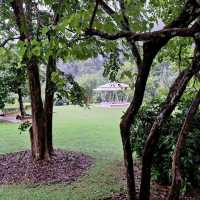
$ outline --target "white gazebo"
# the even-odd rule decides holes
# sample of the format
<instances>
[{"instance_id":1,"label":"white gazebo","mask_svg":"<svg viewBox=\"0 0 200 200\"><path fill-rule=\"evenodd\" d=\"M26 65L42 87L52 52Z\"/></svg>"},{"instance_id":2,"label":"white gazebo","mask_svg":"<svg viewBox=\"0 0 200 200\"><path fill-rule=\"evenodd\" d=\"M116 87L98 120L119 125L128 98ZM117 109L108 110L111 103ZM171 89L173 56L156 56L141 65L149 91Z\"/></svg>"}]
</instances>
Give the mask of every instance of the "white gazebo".
<instances>
[{"instance_id":1,"label":"white gazebo","mask_svg":"<svg viewBox=\"0 0 200 200\"><path fill-rule=\"evenodd\" d=\"M128 96L125 92L129 87L128 85L123 83L112 82L104 85L102 85L93 90L94 91L98 93L101 100L100 102L100 106L105 107L121 107L128 106L129 104L127 100L128 100Z\"/></svg>"}]
</instances>

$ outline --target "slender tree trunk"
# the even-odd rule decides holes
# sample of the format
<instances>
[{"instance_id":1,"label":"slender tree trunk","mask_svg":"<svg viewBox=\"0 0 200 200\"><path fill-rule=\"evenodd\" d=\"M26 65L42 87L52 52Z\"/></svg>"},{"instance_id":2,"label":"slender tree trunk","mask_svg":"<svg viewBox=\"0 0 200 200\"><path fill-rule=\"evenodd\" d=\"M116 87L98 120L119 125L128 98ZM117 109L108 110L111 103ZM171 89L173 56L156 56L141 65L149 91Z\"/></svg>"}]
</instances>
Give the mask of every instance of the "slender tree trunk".
<instances>
[{"instance_id":1,"label":"slender tree trunk","mask_svg":"<svg viewBox=\"0 0 200 200\"><path fill-rule=\"evenodd\" d=\"M53 55L50 55L48 59L48 63L46 73L46 79L45 98L45 103L44 107L45 115L45 125L47 140L47 147L50 154L54 153L53 152L53 141L52 132L53 120L52 122L53 116L53 112L54 96L56 84L52 81L52 73L55 72L56 72L56 53L57 53L55 49L53 49ZM56 25L57 25L59 21L62 14L61 12L55 11L54 19L53 24ZM49 42L52 40L51 29L47 34ZM61 7L64 1L65 0L57 0Z\"/></svg>"},{"instance_id":2,"label":"slender tree trunk","mask_svg":"<svg viewBox=\"0 0 200 200\"><path fill-rule=\"evenodd\" d=\"M17 91L18 95L18 99L20 111L21 117L24 118L24 117L26 114L26 113L23 102L23 98L21 88L18 88Z\"/></svg>"},{"instance_id":3,"label":"slender tree trunk","mask_svg":"<svg viewBox=\"0 0 200 200\"><path fill-rule=\"evenodd\" d=\"M175 150L173 157L172 166L172 183L170 191L168 198L168 200L178 200L180 195L180 191L182 180L181 176L180 163L180 156L182 148L184 145L186 141L186 138L189 132L190 126L191 128L192 121L198 109L200 102L200 89L199 91L192 103L189 110L185 120L184 122L178 138Z\"/></svg>"},{"instance_id":4,"label":"slender tree trunk","mask_svg":"<svg viewBox=\"0 0 200 200\"><path fill-rule=\"evenodd\" d=\"M128 200L136 200L136 191L135 182L133 166L133 161L131 145L130 140L130 133L129 129L126 129L126 125L122 123L124 122L122 121L120 125L121 135L123 147L124 157L124 163L126 170L127 183L128 193Z\"/></svg>"},{"instance_id":5,"label":"slender tree trunk","mask_svg":"<svg viewBox=\"0 0 200 200\"><path fill-rule=\"evenodd\" d=\"M151 128L150 132L145 144L142 161L142 171L141 180L140 195L139 199L142 200L149 200L150 194L150 185L151 173L152 161L155 148L156 145L159 139L160 134L160 130L162 126L162 125L165 121L171 114L179 101L188 83L195 74L200 70L200 66L198 62L198 59L200 59L200 55L197 53L195 53L195 59L193 60L192 67L189 68L180 73L180 74L172 86L169 93L167 98L161 111Z\"/></svg>"},{"instance_id":6,"label":"slender tree trunk","mask_svg":"<svg viewBox=\"0 0 200 200\"><path fill-rule=\"evenodd\" d=\"M44 107L45 113L45 126L47 138L47 146L50 154L54 153L53 152L53 145L52 130L52 126L53 108L54 98L55 84L51 79L51 77L52 73L56 71L56 60L53 56L49 56L49 57L46 74L46 81L45 98L45 103Z\"/></svg>"}]
</instances>

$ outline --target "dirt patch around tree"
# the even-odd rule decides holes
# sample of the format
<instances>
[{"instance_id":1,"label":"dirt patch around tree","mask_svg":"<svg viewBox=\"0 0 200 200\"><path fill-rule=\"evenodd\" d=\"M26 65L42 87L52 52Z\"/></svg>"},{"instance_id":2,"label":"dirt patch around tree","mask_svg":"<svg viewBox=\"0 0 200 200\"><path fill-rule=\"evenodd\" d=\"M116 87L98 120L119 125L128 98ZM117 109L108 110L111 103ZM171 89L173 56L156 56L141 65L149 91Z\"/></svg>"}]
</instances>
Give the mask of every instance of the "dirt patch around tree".
<instances>
[{"instance_id":1,"label":"dirt patch around tree","mask_svg":"<svg viewBox=\"0 0 200 200\"><path fill-rule=\"evenodd\" d=\"M5 185L12 184L44 184L65 183L69 184L77 179L81 176L85 174L94 162L94 159L89 156L85 155L81 153L73 152L69 152L62 150L55 150L54 155L50 161L41 161L33 162L31 155L31 151L28 150L24 151L19 152L0 155L0 185L7 184Z\"/></svg>"}]
</instances>

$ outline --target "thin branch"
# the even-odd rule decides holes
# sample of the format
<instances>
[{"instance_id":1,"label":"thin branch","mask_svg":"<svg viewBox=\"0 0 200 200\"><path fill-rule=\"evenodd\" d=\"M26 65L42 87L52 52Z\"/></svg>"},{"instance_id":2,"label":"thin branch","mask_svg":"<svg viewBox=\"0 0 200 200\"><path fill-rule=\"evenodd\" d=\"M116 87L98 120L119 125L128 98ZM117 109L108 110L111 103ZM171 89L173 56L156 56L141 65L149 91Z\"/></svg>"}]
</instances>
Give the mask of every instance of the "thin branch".
<instances>
[{"instance_id":1,"label":"thin branch","mask_svg":"<svg viewBox=\"0 0 200 200\"><path fill-rule=\"evenodd\" d=\"M0 45L0 47L5 47L6 44L10 41L16 40L21 38L19 37L21 36L17 36L15 37L11 37L4 40Z\"/></svg>"},{"instance_id":2,"label":"thin branch","mask_svg":"<svg viewBox=\"0 0 200 200\"><path fill-rule=\"evenodd\" d=\"M131 31L127 16L125 14L125 8L124 1L122 0L120 0L120 6L123 17L123 21L121 21L119 25L121 26L121 30L124 31ZM133 41L128 41L129 44L133 55L135 59L136 64L137 64L139 70L139 67L142 63L142 61L140 53L137 46L136 47L135 41L131 40ZM116 12L102 0L100 0L100 4L103 10L118 23L116 19L115 20Z\"/></svg>"},{"instance_id":3,"label":"thin branch","mask_svg":"<svg viewBox=\"0 0 200 200\"><path fill-rule=\"evenodd\" d=\"M100 0L96 0L96 2L93 13L92 14L91 20L90 21L89 28L92 28L96 15L98 9L99 1Z\"/></svg>"},{"instance_id":4,"label":"thin branch","mask_svg":"<svg viewBox=\"0 0 200 200\"><path fill-rule=\"evenodd\" d=\"M120 0L119 2L120 4L121 12L123 17L123 21L122 24L123 22L123 27L126 29L124 30L131 31L128 18L125 13L126 10L124 0Z\"/></svg>"},{"instance_id":5,"label":"thin branch","mask_svg":"<svg viewBox=\"0 0 200 200\"><path fill-rule=\"evenodd\" d=\"M180 73L181 70L182 56L182 53L183 45L180 45L179 50L178 56L179 60L178 61L178 67Z\"/></svg>"},{"instance_id":6,"label":"thin branch","mask_svg":"<svg viewBox=\"0 0 200 200\"><path fill-rule=\"evenodd\" d=\"M111 16L115 14L115 11L110 7L102 0L99 1L101 2L99 2L103 9L107 14Z\"/></svg>"},{"instance_id":7,"label":"thin branch","mask_svg":"<svg viewBox=\"0 0 200 200\"><path fill-rule=\"evenodd\" d=\"M139 49L136 44L134 40L128 41L128 42L130 46L132 53L135 59L135 61L137 65L138 71L141 69L140 67L142 63L142 60ZM131 30L128 17L125 13L126 11L125 4L124 0L119 0L120 4L121 12L123 17L123 21L121 23L122 29L126 31L131 31Z\"/></svg>"}]
</instances>

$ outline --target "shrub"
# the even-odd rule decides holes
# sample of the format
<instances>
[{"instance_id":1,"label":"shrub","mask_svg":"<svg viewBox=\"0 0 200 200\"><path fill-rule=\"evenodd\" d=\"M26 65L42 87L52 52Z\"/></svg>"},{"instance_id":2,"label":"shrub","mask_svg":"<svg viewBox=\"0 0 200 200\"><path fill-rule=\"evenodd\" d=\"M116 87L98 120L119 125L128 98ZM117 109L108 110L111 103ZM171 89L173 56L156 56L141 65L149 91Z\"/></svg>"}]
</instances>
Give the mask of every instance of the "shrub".
<instances>
[{"instance_id":1,"label":"shrub","mask_svg":"<svg viewBox=\"0 0 200 200\"><path fill-rule=\"evenodd\" d=\"M58 99L55 103L55 106L63 106L64 105L64 101L62 99Z\"/></svg>"},{"instance_id":2,"label":"shrub","mask_svg":"<svg viewBox=\"0 0 200 200\"><path fill-rule=\"evenodd\" d=\"M164 124L161 130L161 136L155 151L152 168L152 175L153 179L161 183L166 185L170 183L171 175L171 167L172 157L175 147L178 135L180 131L181 126L184 120L190 104L187 100L183 99L179 104L168 120ZM183 148L181 156L181 167L182 177L184 181L184 186L191 186L195 187L200 186L200 122L200 113L199 110L194 118L190 132L187 138L186 143ZM144 146L145 141L156 116L159 111L161 99L155 98L150 102L143 106L140 111L136 118L135 122L131 129L132 150L135 151L137 156L141 158Z\"/></svg>"}]
</instances>

